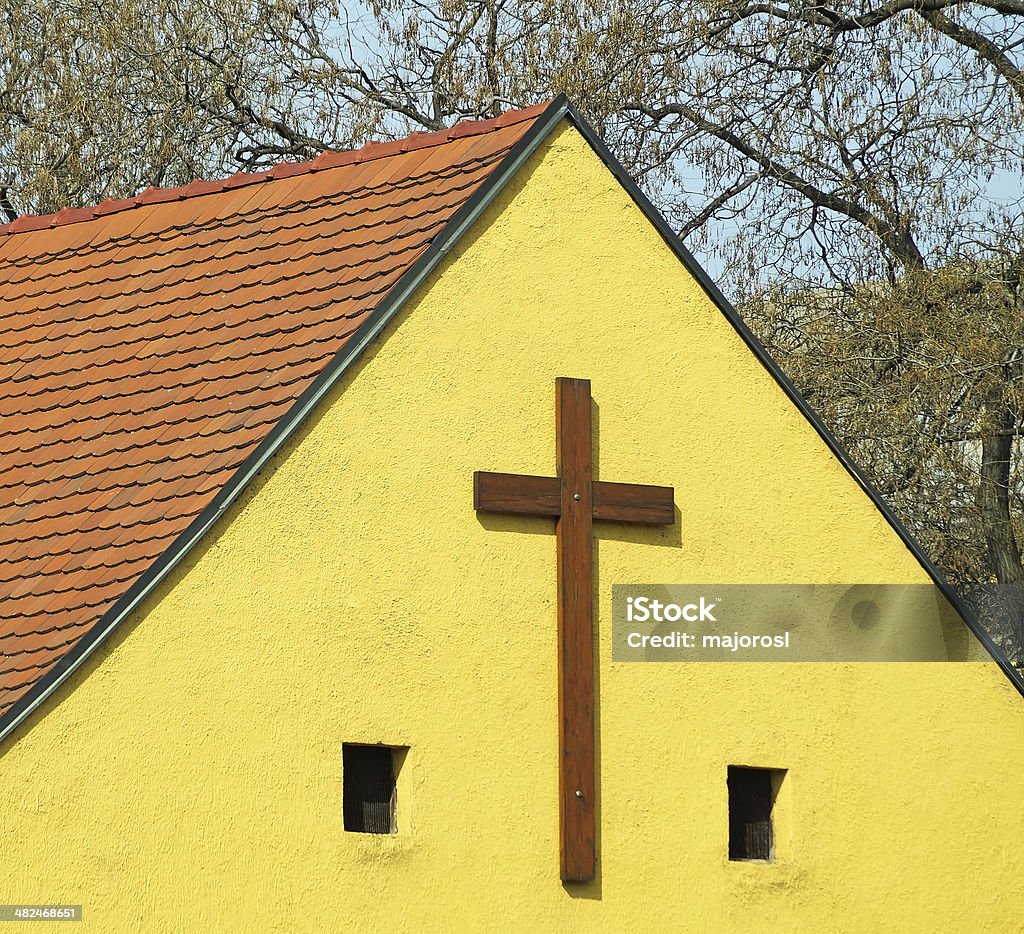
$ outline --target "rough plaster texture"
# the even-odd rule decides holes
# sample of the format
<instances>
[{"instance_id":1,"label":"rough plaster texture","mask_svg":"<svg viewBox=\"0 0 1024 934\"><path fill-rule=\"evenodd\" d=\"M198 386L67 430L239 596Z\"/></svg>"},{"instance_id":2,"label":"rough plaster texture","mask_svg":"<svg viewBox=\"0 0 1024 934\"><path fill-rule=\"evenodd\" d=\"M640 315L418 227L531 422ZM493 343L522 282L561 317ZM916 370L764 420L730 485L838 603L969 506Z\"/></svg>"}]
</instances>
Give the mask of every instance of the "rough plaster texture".
<instances>
[{"instance_id":1,"label":"rough plaster texture","mask_svg":"<svg viewBox=\"0 0 1024 934\"><path fill-rule=\"evenodd\" d=\"M555 134L304 430L171 581L0 752L0 902L83 902L86 931L883 931L1000 931L1013 929L1021 876L1024 703L994 665L612 665L609 614L613 582L913 582L927 579L915 561L573 129ZM555 541L548 521L476 517L471 506L473 469L550 474L554 469L553 379L559 375L590 377L597 409L599 478L675 485L682 524L670 530L601 527L598 548L600 875L596 884L566 889L557 879ZM392 838L345 834L341 819L341 745L346 740L410 746L400 779L400 832ZM726 769L729 763L789 769L778 807L780 859L774 864L728 863Z\"/></svg>"}]
</instances>

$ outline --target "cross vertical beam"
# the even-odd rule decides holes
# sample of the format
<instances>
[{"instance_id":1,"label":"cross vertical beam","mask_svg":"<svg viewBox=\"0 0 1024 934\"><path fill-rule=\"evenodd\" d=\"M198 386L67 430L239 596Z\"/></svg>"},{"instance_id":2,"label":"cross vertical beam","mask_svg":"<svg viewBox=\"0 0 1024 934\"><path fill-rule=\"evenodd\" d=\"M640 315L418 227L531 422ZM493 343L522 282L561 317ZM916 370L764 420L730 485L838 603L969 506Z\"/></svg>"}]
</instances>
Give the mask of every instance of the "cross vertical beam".
<instances>
[{"instance_id":1,"label":"cross vertical beam","mask_svg":"<svg viewBox=\"0 0 1024 934\"><path fill-rule=\"evenodd\" d=\"M556 450L557 472L560 479L560 516L556 526L557 548L559 676L559 744L560 848L561 878L566 881L586 881L594 877L596 853L595 800L595 725L592 599L593 575L593 540L591 391L589 380L560 378L556 384Z\"/></svg>"}]
</instances>

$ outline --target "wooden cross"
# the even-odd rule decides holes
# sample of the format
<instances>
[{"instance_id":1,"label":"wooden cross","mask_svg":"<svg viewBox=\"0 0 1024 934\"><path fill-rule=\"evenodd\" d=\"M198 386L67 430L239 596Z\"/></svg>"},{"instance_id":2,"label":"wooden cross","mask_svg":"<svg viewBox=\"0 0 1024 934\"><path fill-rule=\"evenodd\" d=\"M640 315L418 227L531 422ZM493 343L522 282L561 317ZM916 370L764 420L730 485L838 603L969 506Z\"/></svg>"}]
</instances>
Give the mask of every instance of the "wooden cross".
<instances>
[{"instance_id":1,"label":"wooden cross","mask_svg":"<svg viewBox=\"0 0 1024 934\"><path fill-rule=\"evenodd\" d=\"M559 691L559 771L561 879L575 883L594 879L596 856L595 804L595 724L592 593L593 573L593 520L670 526L675 521L673 488L592 480L591 392L589 380L558 378L556 382L556 477L478 472L474 473L474 504L476 511L548 517L556 519L557 555Z\"/></svg>"}]
</instances>

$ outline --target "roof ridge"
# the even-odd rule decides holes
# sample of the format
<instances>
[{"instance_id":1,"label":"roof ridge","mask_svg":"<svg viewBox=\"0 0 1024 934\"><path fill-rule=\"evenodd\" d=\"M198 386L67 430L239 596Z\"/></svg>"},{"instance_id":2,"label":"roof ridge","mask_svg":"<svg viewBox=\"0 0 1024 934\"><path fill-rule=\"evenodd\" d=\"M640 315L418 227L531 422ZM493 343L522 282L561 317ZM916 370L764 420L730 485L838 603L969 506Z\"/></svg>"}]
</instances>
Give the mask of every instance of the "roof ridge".
<instances>
[{"instance_id":1,"label":"roof ridge","mask_svg":"<svg viewBox=\"0 0 1024 934\"><path fill-rule=\"evenodd\" d=\"M326 150L314 159L301 162L281 162L270 169L255 173L239 172L226 178L214 180L195 180L186 185L168 188L149 187L138 195L124 199L107 199L96 205L80 208L66 207L46 215L26 214L0 226L0 236L4 236L84 222L141 206L170 201L178 201L231 189L359 163L364 163L404 153L438 146L457 139L478 135L534 119L544 112L551 102L545 101L532 107L508 110L497 117L482 120L474 118L465 119L446 129L435 131L414 131L405 137L390 141L370 140L354 150L338 151Z\"/></svg>"}]
</instances>

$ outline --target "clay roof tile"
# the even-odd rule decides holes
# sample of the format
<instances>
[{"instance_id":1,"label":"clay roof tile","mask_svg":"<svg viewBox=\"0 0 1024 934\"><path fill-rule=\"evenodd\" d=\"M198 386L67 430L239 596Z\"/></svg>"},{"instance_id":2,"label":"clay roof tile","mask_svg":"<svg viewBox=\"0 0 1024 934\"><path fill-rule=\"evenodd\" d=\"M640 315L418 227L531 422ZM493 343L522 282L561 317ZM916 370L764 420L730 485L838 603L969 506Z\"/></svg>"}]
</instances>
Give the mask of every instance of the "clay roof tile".
<instances>
[{"instance_id":1,"label":"clay roof tile","mask_svg":"<svg viewBox=\"0 0 1024 934\"><path fill-rule=\"evenodd\" d=\"M0 459L0 576L9 592L0 624L0 728L62 669L65 659L97 634L134 584L149 573L350 339L531 126L529 116L460 123L452 132L420 133L258 173L170 188L149 188L138 196L16 220L0 229L0 329L0 411L7 443Z\"/></svg>"}]
</instances>

